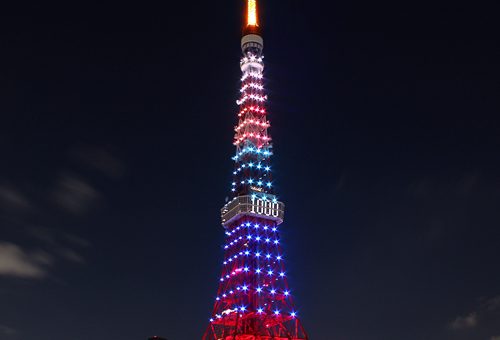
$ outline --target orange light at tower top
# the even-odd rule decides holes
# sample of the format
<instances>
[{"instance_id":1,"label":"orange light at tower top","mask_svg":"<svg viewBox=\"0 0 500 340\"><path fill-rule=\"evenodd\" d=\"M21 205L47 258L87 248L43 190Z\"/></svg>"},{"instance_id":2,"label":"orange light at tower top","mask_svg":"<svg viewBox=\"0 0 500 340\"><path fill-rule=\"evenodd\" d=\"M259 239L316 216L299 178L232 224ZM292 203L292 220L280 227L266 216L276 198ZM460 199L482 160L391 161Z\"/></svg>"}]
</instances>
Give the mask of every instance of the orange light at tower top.
<instances>
[{"instance_id":1,"label":"orange light at tower top","mask_svg":"<svg viewBox=\"0 0 500 340\"><path fill-rule=\"evenodd\" d=\"M248 0L247 7L247 26L255 26L253 27L259 26L258 20L257 9L257 0Z\"/></svg>"}]
</instances>

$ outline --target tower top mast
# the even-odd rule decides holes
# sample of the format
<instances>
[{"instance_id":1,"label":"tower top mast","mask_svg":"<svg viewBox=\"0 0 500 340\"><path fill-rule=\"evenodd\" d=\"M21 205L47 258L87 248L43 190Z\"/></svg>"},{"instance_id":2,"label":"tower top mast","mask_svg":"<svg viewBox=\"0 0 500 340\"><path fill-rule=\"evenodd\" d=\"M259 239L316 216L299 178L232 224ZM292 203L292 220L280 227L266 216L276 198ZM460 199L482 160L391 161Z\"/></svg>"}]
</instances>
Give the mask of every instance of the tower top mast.
<instances>
[{"instance_id":1,"label":"tower top mast","mask_svg":"<svg viewBox=\"0 0 500 340\"><path fill-rule=\"evenodd\" d=\"M254 27L258 27L259 25L258 14L257 9L258 11L257 4L257 0L247 0L247 27L251 26Z\"/></svg>"},{"instance_id":2,"label":"tower top mast","mask_svg":"<svg viewBox=\"0 0 500 340\"><path fill-rule=\"evenodd\" d=\"M246 0L247 3L246 8L246 21L245 25L243 29L243 35L241 43L242 51L246 54L251 50L255 55L259 55L262 53L263 45L263 40L261 36L261 31L259 23L258 8L257 0Z\"/></svg>"}]
</instances>

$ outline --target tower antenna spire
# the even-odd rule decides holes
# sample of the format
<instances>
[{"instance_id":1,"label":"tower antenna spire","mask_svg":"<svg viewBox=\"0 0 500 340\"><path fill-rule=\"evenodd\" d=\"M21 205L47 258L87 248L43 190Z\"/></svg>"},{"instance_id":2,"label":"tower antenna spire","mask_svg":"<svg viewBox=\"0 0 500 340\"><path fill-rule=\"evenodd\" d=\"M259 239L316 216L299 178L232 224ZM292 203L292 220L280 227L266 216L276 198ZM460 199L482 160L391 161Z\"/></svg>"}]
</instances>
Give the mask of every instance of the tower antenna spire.
<instances>
[{"instance_id":1,"label":"tower antenna spire","mask_svg":"<svg viewBox=\"0 0 500 340\"><path fill-rule=\"evenodd\" d=\"M247 0L247 27L249 26L258 27L259 25L258 11L257 4L257 0Z\"/></svg>"},{"instance_id":2,"label":"tower antenna spire","mask_svg":"<svg viewBox=\"0 0 500 340\"><path fill-rule=\"evenodd\" d=\"M246 22L243 29L243 35L241 43L242 50L245 55L250 52L254 55L261 56L264 44L263 43L263 39L261 35L261 30L259 22L257 0L247 0L246 17Z\"/></svg>"}]
</instances>

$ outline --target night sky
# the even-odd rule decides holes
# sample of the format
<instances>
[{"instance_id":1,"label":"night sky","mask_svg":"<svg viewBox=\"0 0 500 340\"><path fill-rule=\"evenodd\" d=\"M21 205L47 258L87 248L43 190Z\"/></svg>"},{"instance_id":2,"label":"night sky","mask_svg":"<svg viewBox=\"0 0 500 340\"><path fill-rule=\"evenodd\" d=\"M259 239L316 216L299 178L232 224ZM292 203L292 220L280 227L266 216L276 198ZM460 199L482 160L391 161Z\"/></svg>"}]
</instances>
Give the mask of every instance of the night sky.
<instances>
[{"instance_id":1,"label":"night sky","mask_svg":"<svg viewBox=\"0 0 500 340\"><path fill-rule=\"evenodd\" d=\"M231 187L233 127L236 122L243 1L195 1L147 5L141 2L93 6L71 2L55 7L44 3L0 14L0 340L144 340L155 333L171 340L200 339L210 316L218 284L224 236L219 213ZM455 2L262 0L266 69L274 147L273 167L279 197L287 206L283 237L289 279L302 322L312 340L500 340L500 126L498 6Z\"/></svg>"}]
</instances>

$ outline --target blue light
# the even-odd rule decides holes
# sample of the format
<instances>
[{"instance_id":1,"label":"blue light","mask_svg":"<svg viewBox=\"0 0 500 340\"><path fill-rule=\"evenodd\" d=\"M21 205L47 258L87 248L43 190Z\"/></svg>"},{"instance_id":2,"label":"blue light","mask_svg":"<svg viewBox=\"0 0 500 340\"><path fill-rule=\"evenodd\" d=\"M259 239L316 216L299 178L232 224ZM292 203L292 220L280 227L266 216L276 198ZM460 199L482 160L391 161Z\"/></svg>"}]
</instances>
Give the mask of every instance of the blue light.
<instances>
[{"instance_id":1,"label":"blue light","mask_svg":"<svg viewBox=\"0 0 500 340\"><path fill-rule=\"evenodd\" d=\"M248 267L244 267L243 271L246 272L250 271L249 270L249 268Z\"/></svg>"},{"instance_id":2,"label":"blue light","mask_svg":"<svg viewBox=\"0 0 500 340\"><path fill-rule=\"evenodd\" d=\"M289 296L290 294L290 292L288 291L284 291L284 295L286 296Z\"/></svg>"},{"instance_id":3,"label":"blue light","mask_svg":"<svg viewBox=\"0 0 500 340\"><path fill-rule=\"evenodd\" d=\"M260 287L257 287L256 291L259 293L260 293L264 290Z\"/></svg>"},{"instance_id":4,"label":"blue light","mask_svg":"<svg viewBox=\"0 0 500 340\"><path fill-rule=\"evenodd\" d=\"M261 273L261 269L259 268L257 268L256 271L257 274L260 274Z\"/></svg>"},{"instance_id":5,"label":"blue light","mask_svg":"<svg viewBox=\"0 0 500 340\"><path fill-rule=\"evenodd\" d=\"M266 259L271 259L271 255L269 254L267 254L266 257Z\"/></svg>"},{"instance_id":6,"label":"blue light","mask_svg":"<svg viewBox=\"0 0 500 340\"><path fill-rule=\"evenodd\" d=\"M245 253L244 254L248 256L249 254L250 256L250 252L249 251L245 251Z\"/></svg>"},{"instance_id":7,"label":"blue light","mask_svg":"<svg viewBox=\"0 0 500 340\"><path fill-rule=\"evenodd\" d=\"M271 169L268 165L266 168L265 166L265 171L270 171Z\"/></svg>"},{"instance_id":8,"label":"blue light","mask_svg":"<svg viewBox=\"0 0 500 340\"><path fill-rule=\"evenodd\" d=\"M263 313L263 309L262 308L258 308L257 311L258 314L262 314Z\"/></svg>"},{"instance_id":9,"label":"blue light","mask_svg":"<svg viewBox=\"0 0 500 340\"><path fill-rule=\"evenodd\" d=\"M280 241L276 240L273 242L275 245L279 244L279 242Z\"/></svg>"},{"instance_id":10,"label":"blue light","mask_svg":"<svg viewBox=\"0 0 500 340\"><path fill-rule=\"evenodd\" d=\"M276 226L275 228L274 226L272 229L273 232L276 232L277 230Z\"/></svg>"},{"instance_id":11,"label":"blue light","mask_svg":"<svg viewBox=\"0 0 500 340\"><path fill-rule=\"evenodd\" d=\"M255 254L256 257L260 257L262 255L258 252L256 253Z\"/></svg>"},{"instance_id":12,"label":"blue light","mask_svg":"<svg viewBox=\"0 0 500 340\"><path fill-rule=\"evenodd\" d=\"M245 284L242 288L242 290L246 292L248 289L248 288Z\"/></svg>"},{"instance_id":13,"label":"blue light","mask_svg":"<svg viewBox=\"0 0 500 340\"><path fill-rule=\"evenodd\" d=\"M240 309L241 312L243 312L247 309L246 308L245 306L241 306Z\"/></svg>"},{"instance_id":14,"label":"blue light","mask_svg":"<svg viewBox=\"0 0 500 340\"><path fill-rule=\"evenodd\" d=\"M276 258L278 261L282 260L282 257L281 256L277 256Z\"/></svg>"},{"instance_id":15,"label":"blue light","mask_svg":"<svg viewBox=\"0 0 500 340\"><path fill-rule=\"evenodd\" d=\"M280 277L284 277L285 275L284 271L283 273L282 271L279 275Z\"/></svg>"},{"instance_id":16,"label":"blue light","mask_svg":"<svg viewBox=\"0 0 500 340\"><path fill-rule=\"evenodd\" d=\"M268 242L272 241L268 238L266 238L265 241L266 243L270 243Z\"/></svg>"},{"instance_id":17,"label":"blue light","mask_svg":"<svg viewBox=\"0 0 500 340\"><path fill-rule=\"evenodd\" d=\"M248 182L249 184L253 184L254 180L253 179L249 179Z\"/></svg>"},{"instance_id":18,"label":"blue light","mask_svg":"<svg viewBox=\"0 0 500 340\"><path fill-rule=\"evenodd\" d=\"M273 187L272 186L272 183L270 182L269 182L265 185L269 188Z\"/></svg>"},{"instance_id":19,"label":"blue light","mask_svg":"<svg viewBox=\"0 0 500 340\"><path fill-rule=\"evenodd\" d=\"M258 242L261 240L260 236L258 236L254 239Z\"/></svg>"},{"instance_id":20,"label":"blue light","mask_svg":"<svg viewBox=\"0 0 500 340\"><path fill-rule=\"evenodd\" d=\"M257 182L258 186L262 186L263 184L263 182L262 181L258 181L258 184Z\"/></svg>"},{"instance_id":21,"label":"blue light","mask_svg":"<svg viewBox=\"0 0 500 340\"><path fill-rule=\"evenodd\" d=\"M269 270L268 273L269 276L272 276L273 275L273 271L271 270Z\"/></svg>"}]
</instances>

